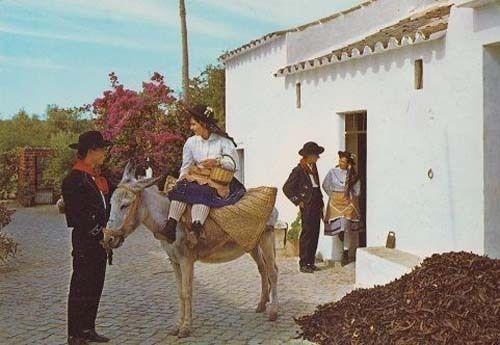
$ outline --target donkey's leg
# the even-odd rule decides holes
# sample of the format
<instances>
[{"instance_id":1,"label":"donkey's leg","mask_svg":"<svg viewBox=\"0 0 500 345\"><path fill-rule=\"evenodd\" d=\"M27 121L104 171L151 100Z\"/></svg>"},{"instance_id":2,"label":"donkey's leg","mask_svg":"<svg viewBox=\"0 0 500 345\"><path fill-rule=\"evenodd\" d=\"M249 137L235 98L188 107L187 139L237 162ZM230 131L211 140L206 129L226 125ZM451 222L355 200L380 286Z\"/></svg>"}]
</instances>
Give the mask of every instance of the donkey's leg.
<instances>
[{"instance_id":1,"label":"donkey's leg","mask_svg":"<svg viewBox=\"0 0 500 345\"><path fill-rule=\"evenodd\" d=\"M278 268L276 262L275 239L273 231L266 231L263 235L260 241L259 245L262 251L263 257L266 265L266 269L268 273L269 281L271 289L271 302L269 310L269 321L275 321L278 316L279 303L278 298Z\"/></svg>"},{"instance_id":2,"label":"donkey's leg","mask_svg":"<svg viewBox=\"0 0 500 345\"><path fill-rule=\"evenodd\" d=\"M178 337L183 338L189 336L191 331L192 315L192 297L193 287L194 265L194 261L190 258L186 258L181 261L182 281L182 297L184 305L184 319L179 331Z\"/></svg>"},{"instance_id":3,"label":"donkey's leg","mask_svg":"<svg viewBox=\"0 0 500 345\"><path fill-rule=\"evenodd\" d=\"M178 263L172 261L172 267L173 267L177 285L178 299L178 310L179 318L176 325L173 329L168 332L169 335L177 336L181 327L184 322L185 317L184 302L182 298L182 274L180 266Z\"/></svg>"},{"instance_id":4,"label":"donkey's leg","mask_svg":"<svg viewBox=\"0 0 500 345\"><path fill-rule=\"evenodd\" d=\"M252 257L255 261L257 265L259 272L261 276L261 298L259 303L256 309L256 312L259 313L265 312L266 308L266 305L269 300L269 281L265 263L262 253L259 246L256 246L250 253Z\"/></svg>"}]
</instances>

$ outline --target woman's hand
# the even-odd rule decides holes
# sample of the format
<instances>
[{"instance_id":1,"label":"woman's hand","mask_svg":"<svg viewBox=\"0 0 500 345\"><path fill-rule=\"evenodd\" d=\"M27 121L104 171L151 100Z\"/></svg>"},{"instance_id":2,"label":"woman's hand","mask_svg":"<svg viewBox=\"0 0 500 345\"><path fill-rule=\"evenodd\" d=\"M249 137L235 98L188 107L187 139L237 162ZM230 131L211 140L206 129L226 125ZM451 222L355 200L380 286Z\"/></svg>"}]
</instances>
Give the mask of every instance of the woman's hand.
<instances>
[{"instance_id":1,"label":"woman's hand","mask_svg":"<svg viewBox=\"0 0 500 345\"><path fill-rule=\"evenodd\" d=\"M219 165L219 163L217 159L205 159L207 160L203 160L201 163L204 167L211 168L213 168Z\"/></svg>"}]
</instances>

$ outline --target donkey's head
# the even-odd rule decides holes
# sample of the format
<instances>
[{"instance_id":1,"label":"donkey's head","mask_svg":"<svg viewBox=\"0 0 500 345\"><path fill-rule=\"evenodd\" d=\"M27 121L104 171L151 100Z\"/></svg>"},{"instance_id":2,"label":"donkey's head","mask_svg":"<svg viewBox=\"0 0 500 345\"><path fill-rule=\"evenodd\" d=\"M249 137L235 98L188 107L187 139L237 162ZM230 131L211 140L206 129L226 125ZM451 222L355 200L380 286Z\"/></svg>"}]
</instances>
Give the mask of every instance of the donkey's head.
<instances>
[{"instance_id":1,"label":"donkey's head","mask_svg":"<svg viewBox=\"0 0 500 345\"><path fill-rule=\"evenodd\" d=\"M137 229L141 222L140 211L143 193L144 189L148 188L158 182L163 176L138 181L135 177L135 170L130 162L126 166L121 180L111 198L111 205L110 218L106 227L111 234L111 240L108 244L113 248L119 248L127 236Z\"/></svg>"}]
</instances>

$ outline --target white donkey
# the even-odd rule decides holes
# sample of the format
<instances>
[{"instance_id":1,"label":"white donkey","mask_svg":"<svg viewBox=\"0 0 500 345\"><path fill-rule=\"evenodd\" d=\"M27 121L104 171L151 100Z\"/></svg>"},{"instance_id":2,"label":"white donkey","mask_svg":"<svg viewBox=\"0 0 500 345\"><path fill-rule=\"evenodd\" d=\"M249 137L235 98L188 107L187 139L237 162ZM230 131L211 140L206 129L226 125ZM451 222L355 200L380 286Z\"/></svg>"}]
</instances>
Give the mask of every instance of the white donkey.
<instances>
[{"instance_id":1,"label":"white donkey","mask_svg":"<svg viewBox=\"0 0 500 345\"><path fill-rule=\"evenodd\" d=\"M112 248L118 248L129 235L142 224L154 234L158 232L168 213L170 204L169 199L160 193L156 185L160 178L141 180L137 181L128 163L121 181L111 198L111 214L106 231L112 236L108 244ZM168 333L180 337L186 337L190 335L192 320L192 300L194 265L195 261L199 260L206 263L220 263L234 260L245 254L245 250L231 240L221 246L218 241L212 240L208 237L207 241L200 241L194 249L188 245L183 227L179 222L176 234L176 241L170 245L167 241L161 241L161 245L168 255L174 270L178 288L179 308L179 319L175 328ZM256 310L257 313L265 312L267 303L271 302L269 306L269 320L273 321L277 319L278 313L278 293L277 289L278 275L278 270L275 259L274 233L270 230L265 230L257 246L249 253L256 263L261 276L261 297ZM224 234L216 237L220 238L228 235ZM271 293L272 300L269 299Z\"/></svg>"}]
</instances>

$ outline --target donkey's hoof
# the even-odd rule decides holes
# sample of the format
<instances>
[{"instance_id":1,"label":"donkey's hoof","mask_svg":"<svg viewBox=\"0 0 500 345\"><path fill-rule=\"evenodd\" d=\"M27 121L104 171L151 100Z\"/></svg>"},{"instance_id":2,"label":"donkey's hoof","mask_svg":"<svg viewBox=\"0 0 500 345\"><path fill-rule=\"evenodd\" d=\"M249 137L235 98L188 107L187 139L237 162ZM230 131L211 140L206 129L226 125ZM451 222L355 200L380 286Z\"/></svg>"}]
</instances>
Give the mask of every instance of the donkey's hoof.
<instances>
[{"instance_id":1,"label":"donkey's hoof","mask_svg":"<svg viewBox=\"0 0 500 345\"><path fill-rule=\"evenodd\" d=\"M257 313L262 313L266 311L266 303L259 303L255 311Z\"/></svg>"},{"instance_id":2,"label":"donkey's hoof","mask_svg":"<svg viewBox=\"0 0 500 345\"><path fill-rule=\"evenodd\" d=\"M175 327L168 331L167 334L173 336L177 336L179 333L179 328L180 327L176 326Z\"/></svg>"},{"instance_id":3,"label":"donkey's hoof","mask_svg":"<svg viewBox=\"0 0 500 345\"><path fill-rule=\"evenodd\" d=\"M269 314L268 320L271 321L276 321L278 318L278 312L276 311L271 311Z\"/></svg>"},{"instance_id":4,"label":"donkey's hoof","mask_svg":"<svg viewBox=\"0 0 500 345\"><path fill-rule=\"evenodd\" d=\"M278 306L275 304L271 304L269 310L269 315L268 317L269 321L276 321L278 317Z\"/></svg>"},{"instance_id":5,"label":"donkey's hoof","mask_svg":"<svg viewBox=\"0 0 500 345\"><path fill-rule=\"evenodd\" d=\"M184 338L189 337L190 333L190 329L185 327L181 327L179 331L177 336L179 337L177 338Z\"/></svg>"}]
</instances>

